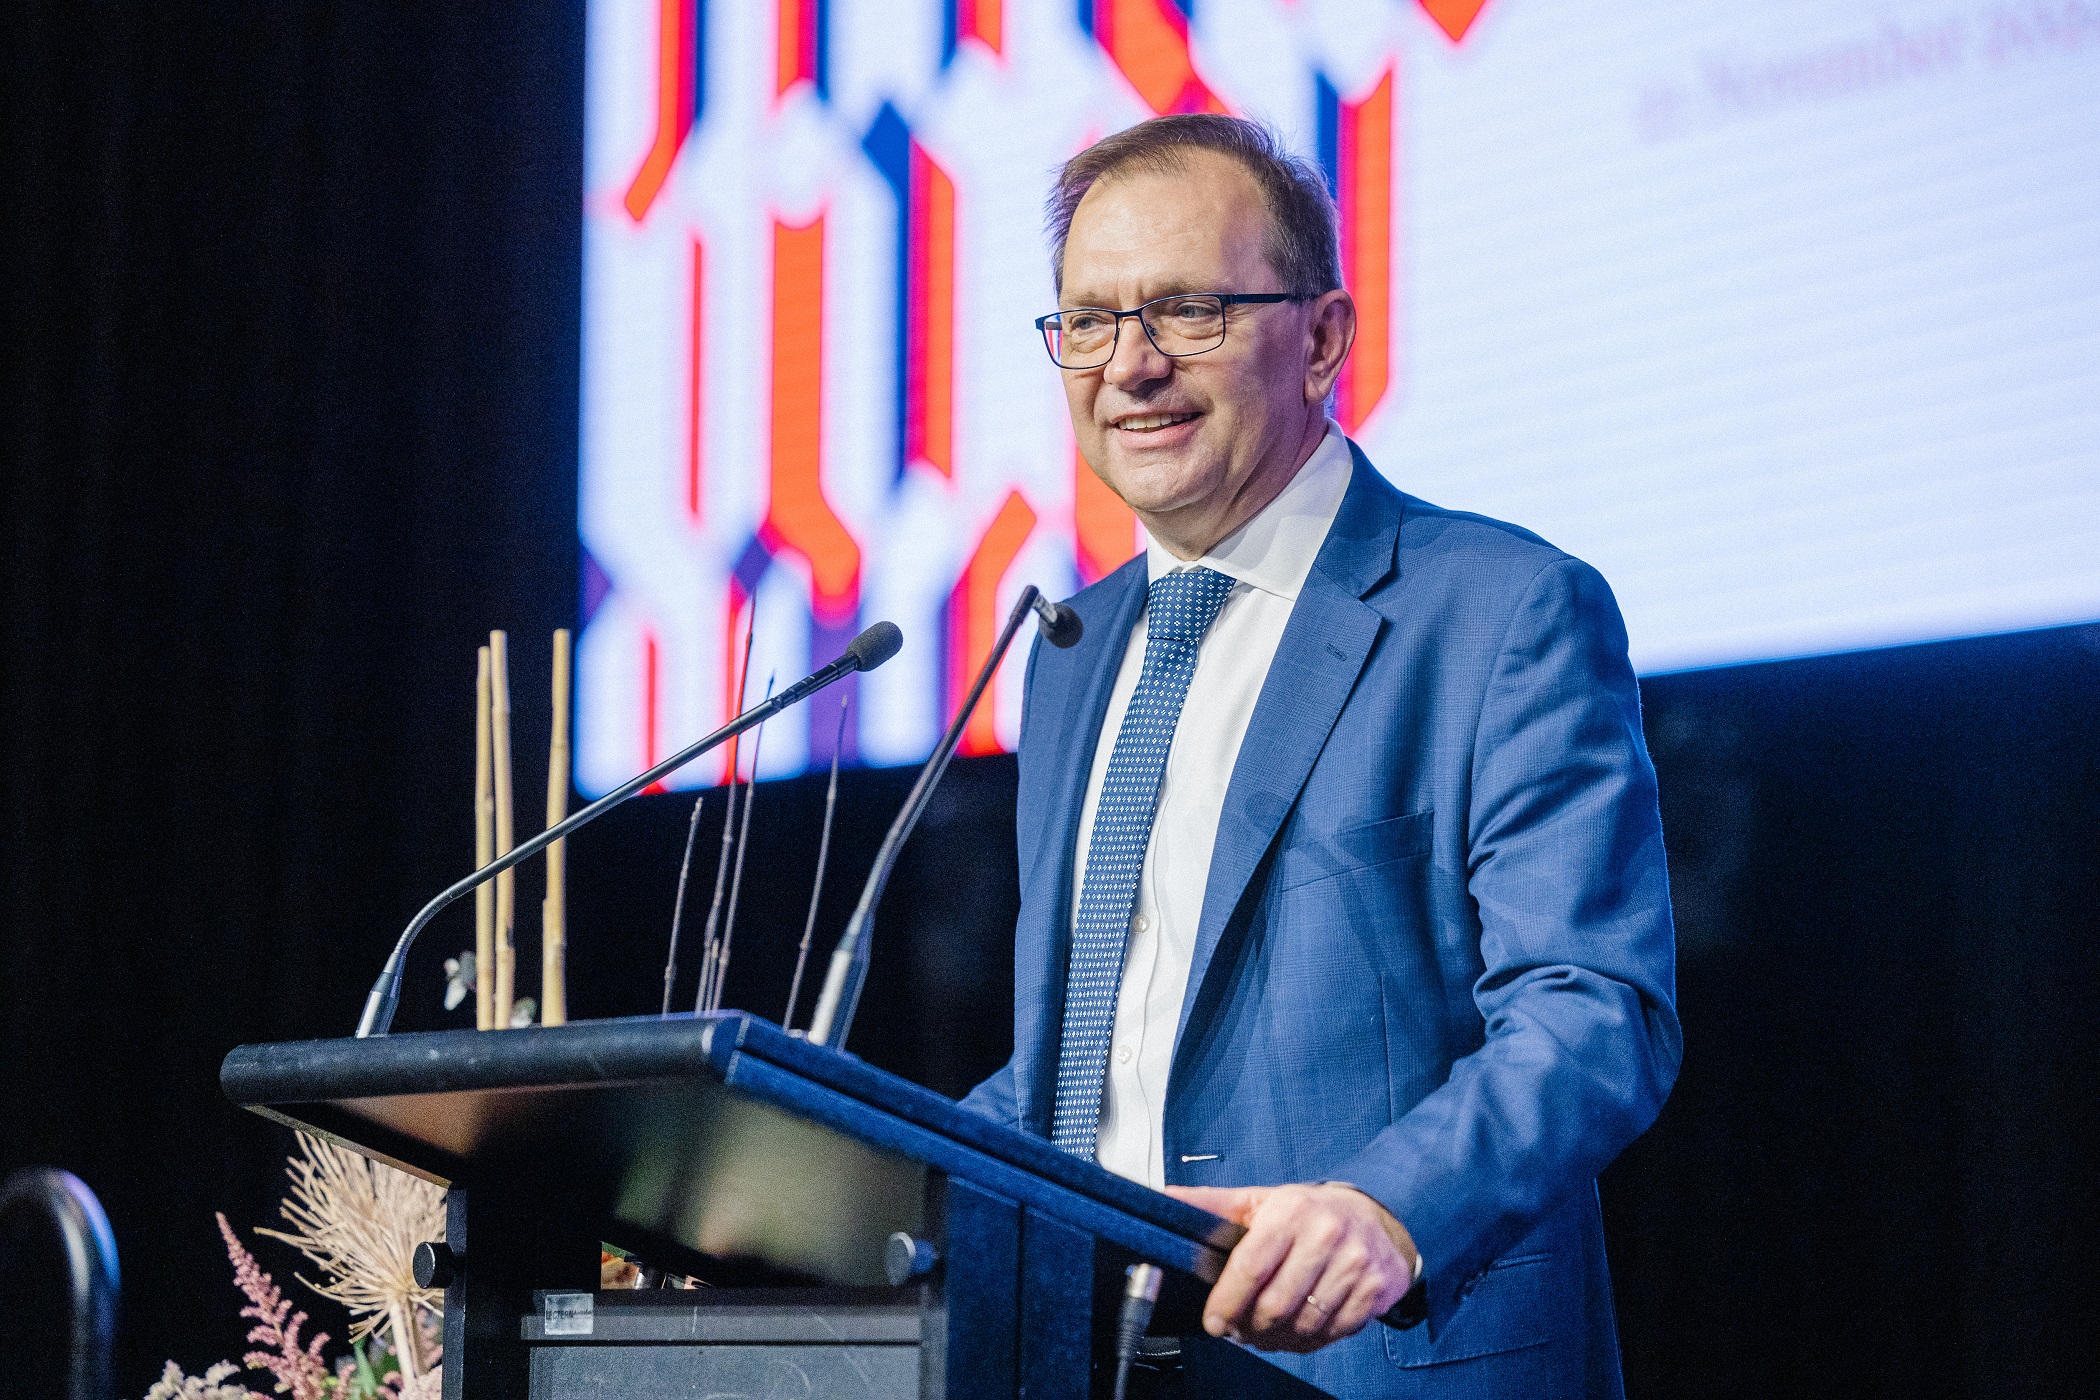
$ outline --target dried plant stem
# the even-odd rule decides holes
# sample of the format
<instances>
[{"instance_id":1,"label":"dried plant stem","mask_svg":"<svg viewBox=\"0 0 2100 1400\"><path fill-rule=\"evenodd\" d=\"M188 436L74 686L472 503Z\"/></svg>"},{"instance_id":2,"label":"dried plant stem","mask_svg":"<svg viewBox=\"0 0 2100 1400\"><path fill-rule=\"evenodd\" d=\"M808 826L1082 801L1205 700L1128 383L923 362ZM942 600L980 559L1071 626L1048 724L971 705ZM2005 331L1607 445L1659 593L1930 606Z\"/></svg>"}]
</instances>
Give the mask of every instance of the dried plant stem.
<instances>
[{"instance_id":1,"label":"dried plant stem","mask_svg":"<svg viewBox=\"0 0 2100 1400\"><path fill-rule=\"evenodd\" d=\"M478 647L477 666L475 789L475 869L483 868L494 859L494 819L495 803L493 785L491 669L490 648ZM486 881L475 890L476 937L475 1004L477 1029L486 1031L494 1026L493 976L495 961L495 888Z\"/></svg>"},{"instance_id":2,"label":"dried plant stem","mask_svg":"<svg viewBox=\"0 0 2100 1400\"><path fill-rule=\"evenodd\" d=\"M387 1313L393 1348L405 1379L414 1380L422 1374L416 1331L408 1315L409 1310L398 1300L388 1306Z\"/></svg>"},{"instance_id":3,"label":"dried plant stem","mask_svg":"<svg viewBox=\"0 0 2100 1400\"><path fill-rule=\"evenodd\" d=\"M540 1025L553 1026L566 1024L566 914L565 841L555 841L546 850L546 893L543 907L542 976ZM570 785L570 631L558 628L553 635L552 698L546 818L550 828L565 818Z\"/></svg>"},{"instance_id":4,"label":"dried plant stem","mask_svg":"<svg viewBox=\"0 0 2100 1400\"><path fill-rule=\"evenodd\" d=\"M497 630L490 633L495 857L507 855L513 847L513 806L510 696L508 682L507 633ZM515 980L515 870L506 870L496 876L495 953L492 1027L502 1030L510 1025Z\"/></svg>"},{"instance_id":5,"label":"dried plant stem","mask_svg":"<svg viewBox=\"0 0 2100 1400\"><path fill-rule=\"evenodd\" d=\"M290 1158L287 1169L292 1185L280 1212L293 1228L289 1231L258 1231L291 1244L320 1269L320 1281L300 1278L316 1292L344 1305L352 1317L351 1341L361 1340L383 1326L388 1330L405 1378L413 1380L427 1368L417 1325L417 1312L439 1313L443 1293L416 1286L411 1265L417 1244L445 1237L444 1195L437 1187L301 1133L301 1155Z\"/></svg>"}]
</instances>

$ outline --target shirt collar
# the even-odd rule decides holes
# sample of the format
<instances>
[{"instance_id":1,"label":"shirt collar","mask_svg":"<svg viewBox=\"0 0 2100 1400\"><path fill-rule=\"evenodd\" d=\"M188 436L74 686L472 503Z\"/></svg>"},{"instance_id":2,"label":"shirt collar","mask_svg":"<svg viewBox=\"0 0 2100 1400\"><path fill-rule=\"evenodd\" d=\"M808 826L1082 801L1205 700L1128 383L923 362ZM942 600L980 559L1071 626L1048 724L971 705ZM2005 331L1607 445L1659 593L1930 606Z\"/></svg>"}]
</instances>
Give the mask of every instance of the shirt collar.
<instances>
[{"instance_id":1,"label":"shirt collar","mask_svg":"<svg viewBox=\"0 0 2100 1400\"><path fill-rule=\"evenodd\" d=\"M1337 515L1352 473L1353 462L1346 438L1331 419L1324 438L1293 478L1267 506L1196 561L1182 561L1147 534L1148 583L1180 568L1206 567L1288 601L1295 601Z\"/></svg>"}]
</instances>

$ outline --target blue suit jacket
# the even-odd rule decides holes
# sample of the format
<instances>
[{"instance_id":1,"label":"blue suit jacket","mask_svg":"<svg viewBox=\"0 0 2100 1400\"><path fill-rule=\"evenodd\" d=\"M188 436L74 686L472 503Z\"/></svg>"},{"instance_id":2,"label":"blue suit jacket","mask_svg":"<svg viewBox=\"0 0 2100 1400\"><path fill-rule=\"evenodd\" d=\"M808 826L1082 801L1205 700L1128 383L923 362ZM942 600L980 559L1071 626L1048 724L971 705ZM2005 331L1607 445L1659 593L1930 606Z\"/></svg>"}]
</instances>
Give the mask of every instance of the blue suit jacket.
<instances>
[{"instance_id":1,"label":"blue suit jacket","mask_svg":"<svg viewBox=\"0 0 2100 1400\"><path fill-rule=\"evenodd\" d=\"M1357 450L1350 486L1279 644L1231 778L1213 854L1163 1116L1168 1181L1219 1186L1334 1180L1364 1188L1409 1228L1427 1268L1427 1324L1401 1331L1378 1324L1308 1357L1269 1357L1339 1397L1618 1395L1618 1360L1594 1176L1657 1115L1680 1063L1673 935L1655 790L1620 614L1600 575L1525 531L1402 495ZM1016 1045L1012 1062L968 1096L972 1108L1048 1136L1069 940L1075 840L1083 794L1115 674L1147 592L1142 556L1073 599L1086 631L1072 651L1038 648L1029 668L1019 760L1021 908L1016 937Z\"/></svg>"}]
</instances>

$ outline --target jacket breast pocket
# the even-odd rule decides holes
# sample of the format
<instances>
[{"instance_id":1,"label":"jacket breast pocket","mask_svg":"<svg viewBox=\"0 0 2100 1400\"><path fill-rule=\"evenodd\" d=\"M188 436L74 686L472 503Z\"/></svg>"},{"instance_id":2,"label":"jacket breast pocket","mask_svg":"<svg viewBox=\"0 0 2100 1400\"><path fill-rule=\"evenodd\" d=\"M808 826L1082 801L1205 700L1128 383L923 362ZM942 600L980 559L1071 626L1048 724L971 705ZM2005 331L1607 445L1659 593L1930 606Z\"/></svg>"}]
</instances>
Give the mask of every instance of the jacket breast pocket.
<instances>
[{"instance_id":1,"label":"jacket breast pocket","mask_svg":"<svg viewBox=\"0 0 2100 1400\"><path fill-rule=\"evenodd\" d=\"M1386 818L1332 832L1321 832L1299 827L1278 855L1273 887L1279 893L1421 855L1430 851L1434 811L1427 811Z\"/></svg>"}]
</instances>

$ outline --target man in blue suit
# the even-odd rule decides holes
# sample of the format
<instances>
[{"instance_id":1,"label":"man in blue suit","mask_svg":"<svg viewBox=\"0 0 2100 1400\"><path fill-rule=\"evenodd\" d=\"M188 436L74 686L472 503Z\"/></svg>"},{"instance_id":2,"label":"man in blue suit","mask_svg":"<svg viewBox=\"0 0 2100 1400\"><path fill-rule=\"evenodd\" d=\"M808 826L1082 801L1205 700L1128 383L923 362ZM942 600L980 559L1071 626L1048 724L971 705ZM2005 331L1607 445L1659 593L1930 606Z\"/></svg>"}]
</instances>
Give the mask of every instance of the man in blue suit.
<instances>
[{"instance_id":1,"label":"man in blue suit","mask_svg":"<svg viewBox=\"0 0 2100 1400\"><path fill-rule=\"evenodd\" d=\"M1071 600L1086 624L1079 646L1032 656L1021 739L1015 1055L968 1104L1248 1227L1205 1305L1208 1331L1241 1339L1335 1396L1618 1396L1622 1387L1594 1177L1658 1113L1680 1063L1672 929L1655 792L1622 622L1595 571L1519 528L1429 505L1392 488L1324 413L1355 331L1324 184L1257 125L1191 115L1149 122L1101 142L1067 164L1050 203L1060 310L1040 322L1086 459L1147 527L1147 553Z\"/></svg>"}]
</instances>

